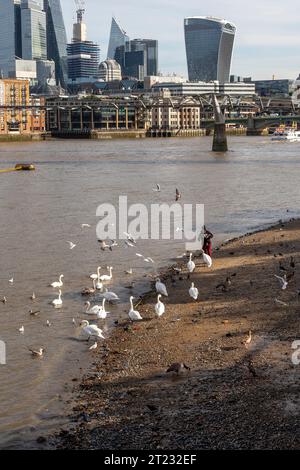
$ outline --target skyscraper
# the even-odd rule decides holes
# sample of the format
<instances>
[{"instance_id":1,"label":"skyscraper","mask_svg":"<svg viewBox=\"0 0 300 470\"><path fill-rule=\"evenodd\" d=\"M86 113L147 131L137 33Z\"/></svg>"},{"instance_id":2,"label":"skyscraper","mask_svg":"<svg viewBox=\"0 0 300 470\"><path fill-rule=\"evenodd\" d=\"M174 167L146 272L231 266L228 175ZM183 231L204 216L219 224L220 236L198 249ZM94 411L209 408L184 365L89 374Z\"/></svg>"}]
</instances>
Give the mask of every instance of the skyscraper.
<instances>
[{"instance_id":1,"label":"skyscraper","mask_svg":"<svg viewBox=\"0 0 300 470\"><path fill-rule=\"evenodd\" d=\"M130 40L126 33L121 27L118 23L116 19L113 17L112 19L110 35L108 51L107 56L108 59L115 59L115 54L118 47L125 46L125 43Z\"/></svg>"},{"instance_id":2,"label":"skyscraper","mask_svg":"<svg viewBox=\"0 0 300 470\"><path fill-rule=\"evenodd\" d=\"M187 60L189 81L210 81L217 80L221 83L229 82L232 53L236 29L232 23L222 19L211 17L189 17L184 20L185 36Z\"/></svg>"},{"instance_id":3,"label":"skyscraper","mask_svg":"<svg viewBox=\"0 0 300 470\"><path fill-rule=\"evenodd\" d=\"M87 37L86 32L86 26L83 19L84 10L80 9L77 12L77 23L74 24L73 33L73 42L67 45L68 65L68 75L70 84L78 84L92 80L96 78L98 74L98 69L100 58L100 49L98 44L86 40Z\"/></svg>"},{"instance_id":4,"label":"skyscraper","mask_svg":"<svg viewBox=\"0 0 300 470\"><path fill-rule=\"evenodd\" d=\"M125 46L118 46L115 53L115 59L121 66L123 75L143 81L145 76L153 75L157 75L158 71L158 41L147 39L133 39L135 40L126 41Z\"/></svg>"},{"instance_id":5,"label":"skyscraper","mask_svg":"<svg viewBox=\"0 0 300 470\"><path fill-rule=\"evenodd\" d=\"M21 57L22 52L21 47L21 30L20 7L20 0L1 0L0 11L0 72L4 77L8 77L15 69L15 57Z\"/></svg>"},{"instance_id":6,"label":"skyscraper","mask_svg":"<svg viewBox=\"0 0 300 470\"><path fill-rule=\"evenodd\" d=\"M22 0L21 5L21 20L22 42L22 58L26 60L47 60L47 48L46 25L46 13L43 11L39 2L35 0Z\"/></svg>"},{"instance_id":7,"label":"skyscraper","mask_svg":"<svg viewBox=\"0 0 300 470\"><path fill-rule=\"evenodd\" d=\"M146 75L149 76L157 76L158 74L158 41L156 40L148 39L144 39L141 41L145 44L147 53L147 68Z\"/></svg>"},{"instance_id":8,"label":"skyscraper","mask_svg":"<svg viewBox=\"0 0 300 470\"><path fill-rule=\"evenodd\" d=\"M44 0L44 9L46 13L47 29L47 49L48 59L55 61L55 72L57 84L61 84L62 87L66 87L68 78L67 65L67 38L60 0Z\"/></svg>"}]
</instances>

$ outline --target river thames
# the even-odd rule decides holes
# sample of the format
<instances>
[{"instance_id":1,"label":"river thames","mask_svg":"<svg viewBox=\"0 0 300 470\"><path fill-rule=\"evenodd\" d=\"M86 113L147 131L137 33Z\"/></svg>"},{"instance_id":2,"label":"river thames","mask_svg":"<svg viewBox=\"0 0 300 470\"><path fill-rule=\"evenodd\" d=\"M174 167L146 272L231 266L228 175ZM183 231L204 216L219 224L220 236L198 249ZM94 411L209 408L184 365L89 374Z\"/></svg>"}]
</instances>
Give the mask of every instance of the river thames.
<instances>
[{"instance_id":1,"label":"river thames","mask_svg":"<svg viewBox=\"0 0 300 470\"><path fill-rule=\"evenodd\" d=\"M81 290L90 285L89 274L96 272L97 266L102 266L101 274L106 273L106 266L114 266L113 281L107 285L122 298L119 305L110 307L109 321L101 323L106 335L111 334L113 321L127 316L129 295L128 284L134 279L133 293L136 297L150 288L151 276L154 270L171 264L185 249L184 243L177 241L139 241L135 249L125 248L123 241L112 253L100 251L96 235L96 208L103 203L117 205L120 194L128 196L128 204L143 203L148 207L153 203L173 203L176 187L182 192L182 203L205 204L205 223L215 235L215 243L273 223L280 220L299 216L300 143L273 143L268 137L233 137L229 139L230 151L225 155L211 153L211 137L172 139L97 141L87 140L0 144L0 169L12 167L17 163L34 163L36 172L17 172L0 175L0 233L1 253L0 276L0 298L7 297L7 304L0 303L0 339L6 343L8 364L0 366L0 447L11 448L29 447L38 436L64 423L74 382L87 372L92 357L85 342L79 341L79 332L72 322L74 317L77 323L86 318ZM63 308L56 311L51 304L57 292L48 285L64 273ZM46 351L42 359L33 359L27 349L44 347ZM155 266L146 263L136 256L136 251L154 259ZM41 311L37 318L29 315L30 309ZM123 271L133 268L133 277L126 276ZM78 244L74 250L69 249L68 240ZM152 190L158 182L161 186L161 193ZM37 298L34 302L30 297L34 291ZM90 224L90 228L82 228L80 224ZM24 325L24 335L18 331ZM13 276L14 284L8 283Z\"/></svg>"}]
</instances>

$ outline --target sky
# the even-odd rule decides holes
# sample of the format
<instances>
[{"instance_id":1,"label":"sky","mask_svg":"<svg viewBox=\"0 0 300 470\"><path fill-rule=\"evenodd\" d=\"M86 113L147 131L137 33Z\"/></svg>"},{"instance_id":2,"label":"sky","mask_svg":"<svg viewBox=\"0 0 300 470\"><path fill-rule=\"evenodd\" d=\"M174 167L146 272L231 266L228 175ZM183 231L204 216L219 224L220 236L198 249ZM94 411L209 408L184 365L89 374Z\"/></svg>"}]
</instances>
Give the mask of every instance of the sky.
<instances>
[{"instance_id":1,"label":"sky","mask_svg":"<svg viewBox=\"0 0 300 470\"><path fill-rule=\"evenodd\" d=\"M147 38L159 40L159 70L163 73L176 73L180 75L187 76L183 23L184 18L188 16L214 16L221 17L233 22L237 28L231 74L257 79L288 78L293 79L297 78L300 72L300 15L299 0L290 0L286 2L282 0L211 0L207 1L195 0L85 0L86 8L85 21L88 27L88 39L99 43L101 50L101 60L106 60L111 21L113 15L117 18L122 27L132 39L137 38ZM72 25L76 16L75 0L61 0L68 37L70 41L72 34Z\"/></svg>"}]
</instances>

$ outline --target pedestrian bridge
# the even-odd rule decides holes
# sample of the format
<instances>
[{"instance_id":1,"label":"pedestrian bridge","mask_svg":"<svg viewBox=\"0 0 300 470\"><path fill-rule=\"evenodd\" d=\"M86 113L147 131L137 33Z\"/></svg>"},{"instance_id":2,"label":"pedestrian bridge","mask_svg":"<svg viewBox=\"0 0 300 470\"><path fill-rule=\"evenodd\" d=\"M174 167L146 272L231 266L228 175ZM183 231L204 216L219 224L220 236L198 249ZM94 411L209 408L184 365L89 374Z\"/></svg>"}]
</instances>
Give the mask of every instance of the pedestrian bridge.
<instances>
[{"instance_id":1,"label":"pedestrian bridge","mask_svg":"<svg viewBox=\"0 0 300 470\"><path fill-rule=\"evenodd\" d=\"M287 125L291 125L295 122L300 122L300 115L271 116L254 116L250 115L247 117L225 118L225 124L238 124L242 125L247 128L247 135L261 135L262 131L266 128L271 127L278 127L283 124ZM201 127L207 129L213 129L215 125L215 119L202 119L201 122Z\"/></svg>"}]
</instances>

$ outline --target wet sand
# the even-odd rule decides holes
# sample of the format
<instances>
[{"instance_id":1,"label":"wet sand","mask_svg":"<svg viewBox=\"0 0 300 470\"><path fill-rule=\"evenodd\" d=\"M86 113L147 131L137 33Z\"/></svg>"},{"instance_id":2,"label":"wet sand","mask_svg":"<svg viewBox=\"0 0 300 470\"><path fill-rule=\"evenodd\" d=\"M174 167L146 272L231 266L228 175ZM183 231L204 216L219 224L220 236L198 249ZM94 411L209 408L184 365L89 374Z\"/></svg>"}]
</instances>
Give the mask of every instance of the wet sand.
<instances>
[{"instance_id":1,"label":"wet sand","mask_svg":"<svg viewBox=\"0 0 300 470\"><path fill-rule=\"evenodd\" d=\"M214 264L211 270L202 264L202 258L198 258L196 270L188 281L184 260L184 273L176 276L172 268L164 276L170 298L165 298L166 314L158 320L154 315L155 294L149 294L138 308L144 319L141 323L132 325L124 321L116 327L113 336L92 353L93 365L81 384L75 386L75 401L70 427L64 429L52 443L55 447L71 449L217 449L300 449L299 423L300 407L300 367L292 364L292 342L300 339L300 305L297 291L300 286L300 221L292 221L267 230L233 240L214 251ZM278 266L284 266L288 273L293 271L289 264L292 255L296 262L295 275L284 292L274 274L283 275ZM185 362L192 370L177 377L168 376L165 371L173 362ZM200 291L199 301L192 303L187 292L193 281ZM231 275L231 285L215 288ZM245 343L250 329L253 341L246 347Z\"/></svg>"}]
</instances>

